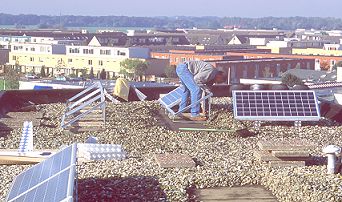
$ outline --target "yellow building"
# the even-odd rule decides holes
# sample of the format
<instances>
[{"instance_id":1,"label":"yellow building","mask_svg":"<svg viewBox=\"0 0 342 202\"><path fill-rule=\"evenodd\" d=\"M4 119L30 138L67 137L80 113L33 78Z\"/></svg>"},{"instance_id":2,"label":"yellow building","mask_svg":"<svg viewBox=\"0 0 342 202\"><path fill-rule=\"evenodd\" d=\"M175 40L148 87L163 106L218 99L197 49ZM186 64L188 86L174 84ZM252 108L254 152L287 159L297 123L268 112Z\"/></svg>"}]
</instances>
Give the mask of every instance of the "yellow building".
<instances>
[{"instance_id":1,"label":"yellow building","mask_svg":"<svg viewBox=\"0 0 342 202\"><path fill-rule=\"evenodd\" d=\"M79 76L84 68L88 73L92 67L95 75L103 69L107 72L109 72L111 76L120 72L120 62L128 58L139 58L144 60L149 58L149 48L129 47L130 48L115 47L89 46L73 46L54 44L17 43L11 45L11 50L9 54L9 64L11 65L20 67L22 72L29 72L40 73L42 66L44 66L47 74L52 76L54 75L63 73L67 75L74 74Z\"/></svg>"},{"instance_id":2,"label":"yellow building","mask_svg":"<svg viewBox=\"0 0 342 202\"><path fill-rule=\"evenodd\" d=\"M315 48L308 48L304 49L294 48L292 50L292 54L309 55L316 55L333 56L342 56L342 50L330 50Z\"/></svg>"}]
</instances>

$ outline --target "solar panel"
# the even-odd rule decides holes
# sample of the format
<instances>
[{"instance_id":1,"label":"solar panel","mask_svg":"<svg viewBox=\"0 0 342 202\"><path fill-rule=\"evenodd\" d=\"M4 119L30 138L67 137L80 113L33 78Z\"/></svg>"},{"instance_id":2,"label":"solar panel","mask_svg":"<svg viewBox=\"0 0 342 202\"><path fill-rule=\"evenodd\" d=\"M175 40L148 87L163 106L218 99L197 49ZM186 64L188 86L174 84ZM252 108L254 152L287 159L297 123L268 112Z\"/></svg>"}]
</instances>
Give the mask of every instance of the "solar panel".
<instances>
[{"instance_id":1,"label":"solar panel","mask_svg":"<svg viewBox=\"0 0 342 202\"><path fill-rule=\"evenodd\" d=\"M21 153L32 152L33 150L33 126L32 122L26 121L23 124L23 129L21 139L19 145L18 152Z\"/></svg>"},{"instance_id":2,"label":"solar panel","mask_svg":"<svg viewBox=\"0 0 342 202\"><path fill-rule=\"evenodd\" d=\"M234 117L239 120L246 120L269 121L318 121L320 118L319 108L317 103L317 99L314 91L287 91L233 91L233 95Z\"/></svg>"},{"instance_id":3,"label":"solar panel","mask_svg":"<svg viewBox=\"0 0 342 202\"><path fill-rule=\"evenodd\" d=\"M7 201L11 202L14 201L25 201L23 202L42 201L50 202L57 201L73 201L74 181L76 169L76 144L67 147L47 159L23 172L17 176L12 184L10 191L7 197Z\"/></svg>"},{"instance_id":4,"label":"solar panel","mask_svg":"<svg viewBox=\"0 0 342 202\"><path fill-rule=\"evenodd\" d=\"M179 111L175 112L172 108L177 105L181 102L181 98L184 92L184 86L180 86L178 87L169 93L162 97L158 100L165 108L170 114L174 116L191 108L194 105L203 102L203 105L201 106L205 107L204 101L207 100L209 100L209 116L210 114L210 105L211 107L210 99L213 94L211 92L207 93L206 91L203 91L202 96L198 101L187 106L181 111Z\"/></svg>"},{"instance_id":5,"label":"solar panel","mask_svg":"<svg viewBox=\"0 0 342 202\"><path fill-rule=\"evenodd\" d=\"M175 113L171 108L177 105L181 102L181 98L184 91L184 86L180 86L178 87L167 94L159 99L159 101L167 110L173 114L175 114Z\"/></svg>"}]
</instances>

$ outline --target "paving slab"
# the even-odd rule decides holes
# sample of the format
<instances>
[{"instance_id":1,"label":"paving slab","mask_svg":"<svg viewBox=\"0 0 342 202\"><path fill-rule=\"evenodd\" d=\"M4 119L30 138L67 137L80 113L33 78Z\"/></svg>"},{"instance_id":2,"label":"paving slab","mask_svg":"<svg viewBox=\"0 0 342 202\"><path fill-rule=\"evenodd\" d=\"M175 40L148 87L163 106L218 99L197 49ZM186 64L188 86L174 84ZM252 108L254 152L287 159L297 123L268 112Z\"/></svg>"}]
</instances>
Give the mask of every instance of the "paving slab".
<instances>
[{"instance_id":1,"label":"paving slab","mask_svg":"<svg viewBox=\"0 0 342 202\"><path fill-rule=\"evenodd\" d=\"M277 202L277 200L272 194L272 193L261 186L243 186L241 187L214 188L206 189L202 189L196 190L196 197L197 195L199 201L208 202L220 202L224 201L235 202Z\"/></svg>"},{"instance_id":2,"label":"paving slab","mask_svg":"<svg viewBox=\"0 0 342 202\"><path fill-rule=\"evenodd\" d=\"M258 159L256 160L268 162L271 161L306 161L310 159L312 157L309 155L305 155L305 156L300 153L297 156L297 154L295 151L294 154L286 156L285 154L289 153L287 152L289 151L280 151L282 155L280 156L276 156L272 153L275 151L270 152L270 151L261 150L259 151L255 151L254 154L254 156ZM300 156L301 155L303 156Z\"/></svg>"},{"instance_id":3,"label":"paving slab","mask_svg":"<svg viewBox=\"0 0 342 202\"><path fill-rule=\"evenodd\" d=\"M168 117L165 113L165 110L161 109L159 112L158 116L155 117L158 119L160 125L168 127L171 130L176 131L180 131L179 128L198 128L203 129L208 128L203 124L206 122L199 122L186 120L179 118L178 117L176 122L175 122Z\"/></svg>"},{"instance_id":4,"label":"paving slab","mask_svg":"<svg viewBox=\"0 0 342 202\"><path fill-rule=\"evenodd\" d=\"M278 167L282 168L280 167L301 167L305 166L305 161L270 161L269 163L270 167L274 167L274 168Z\"/></svg>"},{"instance_id":5,"label":"paving slab","mask_svg":"<svg viewBox=\"0 0 342 202\"><path fill-rule=\"evenodd\" d=\"M264 140L258 141L258 143L257 144L261 150L273 150L271 151L278 150L284 151L293 150L304 150L304 151L312 149L316 147L317 147L317 145L309 141L300 139L285 140L277 139L279 140L275 140L263 141Z\"/></svg>"},{"instance_id":6,"label":"paving slab","mask_svg":"<svg viewBox=\"0 0 342 202\"><path fill-rule=\"evenodd\" d=\"M272 155L273 154L268 151L261 150L259 151L255 151L254 153L254 157L255 157L258 159L256 160L268 162L269 161L280 161L282 160Z\"/></svg>"},{"instance_id":7,"label":"paving slab","mask_svg":"<svg viewBox=\"0 0 342 202\"><path fill-rule=\"evenodd\" d=\"M195 167L196 165L194 161L190 156L183 154L155 154L155 159L159 166L163 168L188 168Z\"/></svg>"},{"instance_id":8,"label":"paving slab","mask_svg":"<svg viewBox=\"0 0 342 202\"><path fill-rule=\"evenodd\" d=\"M282 158L283 157L289 157L306 158L310 158L311 154L310 156L310 151L274 151L270 152L276 157Z\"/></svg>"}]
</instances>

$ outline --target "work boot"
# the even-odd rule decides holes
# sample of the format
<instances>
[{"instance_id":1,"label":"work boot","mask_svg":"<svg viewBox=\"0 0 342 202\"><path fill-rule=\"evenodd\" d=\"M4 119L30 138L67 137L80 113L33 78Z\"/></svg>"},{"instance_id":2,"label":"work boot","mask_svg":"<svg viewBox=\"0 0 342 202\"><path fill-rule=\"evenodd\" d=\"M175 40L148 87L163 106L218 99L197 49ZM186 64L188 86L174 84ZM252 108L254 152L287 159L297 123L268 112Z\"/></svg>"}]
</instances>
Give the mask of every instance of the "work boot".
<instances>
[{"instance_id":1,"label":"work boot","mask_svg":"<svg viewBox=\"0 0 342 202\"><path fill-rule=\"evenodd\" d=\"M197 116L193 117L189 117L190 120L193 121L206 121L207 119L207 117L205 116Z\"/></svg>"}]
</instances>

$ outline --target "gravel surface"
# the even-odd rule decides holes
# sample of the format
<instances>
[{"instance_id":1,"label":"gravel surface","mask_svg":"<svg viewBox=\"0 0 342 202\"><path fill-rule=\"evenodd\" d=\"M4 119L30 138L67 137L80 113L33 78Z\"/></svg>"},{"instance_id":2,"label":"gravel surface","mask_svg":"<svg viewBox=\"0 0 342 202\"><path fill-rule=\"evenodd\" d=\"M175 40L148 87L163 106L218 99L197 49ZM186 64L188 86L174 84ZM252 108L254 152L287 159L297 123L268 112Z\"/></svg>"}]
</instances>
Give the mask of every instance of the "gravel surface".
<instances>
[{"instance_id":1,"label":"gravel surface","mask_svg":"<svg viewBox=\"0 0 342 202\"><path fill-rule=\"evenodd\" d=\"M232 107L230 98L214 98L213 103L213 116L208 125L213 128L228 129L247 129L254 134L250 137L243 137L236 133L232 132L176 132L168 130L158 119L158 112L160 108L157 102L135 102L116 104L108 104L106 111L107 119L106 130L99 132L88 132L77 134L73 134L60 129L60 119L64 110L64 104L39 105L39 111L44 112L44 118L41 126L34 129L34 143L36 149L57 149L61 146L70 144L74 142L84 142L90 135L97 136L100 143L122 144L128 154L128 159L121 161L98 161L79 164L77 169L78 175L78 194L80 201L183 201L196 200L195 196L190 191L195 188L204 188L226 186L235 186L259 184L272 191L279 201L342 201L342 178L340 174L332 175L326 174L326 161L321 152L322 147L328 144L342 144L342 125L326 120L313 123L303 123L301 128L293 127L293 123L262 123L261 128L253 128L253 122L241 122L233 119ZM289 140L295 138L309 140L317 144L317 148L311 151L314 157L309 167L270 168L266 163L259 163L253 156L253 151L257 150L257 140L263 140L284 139ZM178 153L190 155L195 161L197 166L193 168L160 168L155 161L153 155L161 153ZM17 166L0 166L0 200L4 200L12 180L18 173L31 166ZM21 132L19 129L11 132L9 136L0 139L0 148L18 148Z\"/></svg>"}]
</instances>

